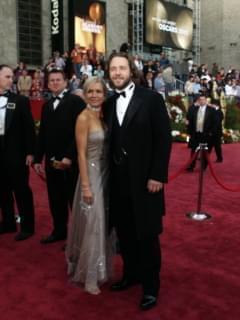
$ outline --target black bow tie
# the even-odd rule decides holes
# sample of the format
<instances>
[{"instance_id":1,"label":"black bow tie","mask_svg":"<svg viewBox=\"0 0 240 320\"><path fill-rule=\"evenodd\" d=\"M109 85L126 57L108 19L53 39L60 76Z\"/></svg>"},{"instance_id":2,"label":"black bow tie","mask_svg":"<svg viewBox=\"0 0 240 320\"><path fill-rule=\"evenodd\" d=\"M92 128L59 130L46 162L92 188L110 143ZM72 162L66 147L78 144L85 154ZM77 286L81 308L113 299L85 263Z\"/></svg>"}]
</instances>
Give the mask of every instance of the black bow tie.
<instances>
[{"instance_id":1,"label":"black bow tie","mask_svg":"<svg viewBox=\"0 0 240 320\"><path fill-rule=\"evenodd\" d=\"M53 102L56 102L54 101L59 100L59 102L62 98L58 96L53 96Z\"/></svg>"},{"instance_id":2,"label":"black bow tie","mask_svg":"<svg viewBox=\"0 0 240 320\"><path fill-rule=\"evenodd\" d=\"M126 92L125 91L117 92L115 90L114 96L115 94L116 99L120 97L121 96L123 96L125 99L126 95Z\"/></svg>"},{"instance_id":3,"label":"black bow tie","mask_svg":"<svg viewBox=\"0 0 240 320\"><path fill-rule=\"evenodd\" d=\"M1 94L0 93L0 97L4 96L2 97L8 97L9 96L9 92L7 91L5 92Z\"/></svg>"}]
</instances>

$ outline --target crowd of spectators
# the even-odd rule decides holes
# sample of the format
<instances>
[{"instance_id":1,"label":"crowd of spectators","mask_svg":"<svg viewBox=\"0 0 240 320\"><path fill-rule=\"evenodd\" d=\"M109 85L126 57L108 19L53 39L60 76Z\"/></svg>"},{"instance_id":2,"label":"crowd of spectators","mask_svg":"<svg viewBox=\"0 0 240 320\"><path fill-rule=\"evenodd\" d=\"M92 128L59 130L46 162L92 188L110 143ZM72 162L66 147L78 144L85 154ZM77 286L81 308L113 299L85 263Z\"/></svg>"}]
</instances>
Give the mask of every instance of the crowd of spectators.
<instances>
[{"instance_id":1,"label":"crowd of spectators","mask_svg":"<svg viewBox=\"0 0 240 320\"><path fill-rule=\"evenodd\" d=\"M172 91L179 87L185 95L188 96L190 104L197 98L200 92L204 92L206 96L210 97L215 100L219 100L222 95L236 97L237 101L240 102L240 75L239 71L231 67L227 71L215 63L209 68L205 63L199 66L184 61L185 68L179 68L180 64L170 62L165 53L161 53L158 59L152 59L144 60L138 55L134 55L132 58L136 68L136 77L135 81L141 85L159 92L164 98ZM21 61L14 71L15 77L13 91L20 93L33 99L48 98L48 92L46 75L51 69L56 68L63 69L68 80L70 92L81 90L86 79L92 75L98 76L106 78L105 57L103 54L99 53L92 47L86 49L76 44L72 51L61 54L57 51L53 53L53 55L43 67L36 70L28 70L26 65Z\"/></svg>"},{"instance_id":2,"label":"crowd of spectators","mask_svg":"<svg viewBox=\"0 0 240 320\"><path fill-rule=\"evenodd\" d=\"M205 63L200 66L193 65L189 73L189 77L185 84L185 93L189 98L190 101L195 99L195 97L199 95L199 92L204 92L206 96L212 99L216 100L220 100L221 96L230 97L235 97L238 102L240 101L240 75L239 71L235 69L230 66L227 72L223 67L219 68L217 64L213 63L211 70Z\"/></svg>"},{"instance_id":3,"label":"crowd of spectators","mask_svg":"<svg viewBox=\"0 0 240 320\"><path fill-rule=\"evenodd\" d=\"M86 50L78 45L75 45L74 49L70 52L65 51L62 55L56 50L44 66L36 70L29 70L24 62L20 62L14 71L14 78L13 91L29 97L32 99L38 99L48 97L47 78L46 76L51 69L63 69L69 82L69 87L71 91L77 90L83 86L85 80L92 75L97 75L103 77L105 76L105 63L104 56L92 48Z\"/></svg>"}]
</instances>

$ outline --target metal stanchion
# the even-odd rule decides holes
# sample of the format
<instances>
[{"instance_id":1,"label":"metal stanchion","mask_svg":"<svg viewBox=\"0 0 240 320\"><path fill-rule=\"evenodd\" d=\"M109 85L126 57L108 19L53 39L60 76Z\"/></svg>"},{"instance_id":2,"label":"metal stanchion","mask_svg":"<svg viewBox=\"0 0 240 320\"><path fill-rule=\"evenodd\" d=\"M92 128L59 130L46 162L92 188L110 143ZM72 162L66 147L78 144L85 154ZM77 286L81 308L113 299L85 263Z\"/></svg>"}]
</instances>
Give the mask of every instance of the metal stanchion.
<instances>
[{"instance_id":1,"label":"metal stanchion","mask_svg":"<svg viewBox=\"0 0 240 320\"><path fill-rule=\"evenodd\" d=\"M191 212L186 214L187 217L193 220L199 221L203 221L211 218L211 215L205 212L202 212L201 209L202 200L203 188L203 181L204 167L203 169L204 164L205 152L207 152L208 148L206 143L200 143L199 146L196 151L199 152L200 156L200 165L199 182L198 195L197 208L196 212Z\"/></svg>"},{"instance_id":2,"label":"metal stanchion","mask_svg":"<svg viewBox=\"0 0 240 320\"><path fill-rule=\"evenodd\" d=\"M19 223L20 225L21 220L20 215L16 214L15 217L16 223Z\"/></svg>"}]
</instances>

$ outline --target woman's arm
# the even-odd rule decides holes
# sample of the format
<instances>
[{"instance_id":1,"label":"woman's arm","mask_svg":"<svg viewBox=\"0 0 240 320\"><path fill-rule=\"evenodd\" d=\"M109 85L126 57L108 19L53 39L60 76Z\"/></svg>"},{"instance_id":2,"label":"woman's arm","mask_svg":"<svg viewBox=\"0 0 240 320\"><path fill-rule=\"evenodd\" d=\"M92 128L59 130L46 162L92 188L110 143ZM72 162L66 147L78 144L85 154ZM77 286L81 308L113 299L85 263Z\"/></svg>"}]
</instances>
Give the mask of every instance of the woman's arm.
<instances>
[{"instance_id":1,"label":"woman's arm","mask_svg":"<svg viewBox=\"0 0 240 320\"><path fill-rule=\"evenodd\" d=\"M77 119L75 131L77 147L79 171L81 184L81 188L84 202L88 204L92 204L93 200L93 195L91 189L89 177L88 173L87 152L88 133L89 129L89 119L85 112L82 112L78 117Z\"/></svg>"}]
</instances>

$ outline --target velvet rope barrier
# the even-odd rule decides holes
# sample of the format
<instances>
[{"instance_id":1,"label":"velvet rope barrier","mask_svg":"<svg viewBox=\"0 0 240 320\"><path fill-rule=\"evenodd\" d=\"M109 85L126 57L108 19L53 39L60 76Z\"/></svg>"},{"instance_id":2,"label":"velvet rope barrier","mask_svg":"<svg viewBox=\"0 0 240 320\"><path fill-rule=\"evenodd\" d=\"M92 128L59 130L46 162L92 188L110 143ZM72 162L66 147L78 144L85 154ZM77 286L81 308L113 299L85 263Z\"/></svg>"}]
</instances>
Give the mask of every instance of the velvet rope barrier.
<instances>
[{"instance_id":1,"label":"velvet rope barrier","mask_svg":"<svg viewBox=\"0 0 240 320\"><path fill-rule=\"evenodd\" d=\"M200 167L199 176L198 193L197 210L186 214L188 218L189 218L196 221L203 221L211 218L211 215L201 210L202 203L203 187L204 168L205 166L204 162L205 160L205 155L207 148L207 144L205 143L200 143L196 150L197 153L199 150L200 158Z\"/></svg>"},{"instance_id":2,"label":"velvet rope barrier","mask_svg":"<svg viewBox=\"0 0 240 320\"><path fill-rule=\"evenodd\" d=\"M46 182L46 178L43 174L39 174L38 177L44 182ZM36 172L36 174L37 174L37 173Z\"/></svg>"},{"instance_id":3,"label":"velvet rope barrier","mask_svg":"<svg viewBox=\"0 0 240 320\"><path fill-rule=\"evenodd\" d=\"M32 165L31 168L32 170L37 176L38 177L44 182L46 182L46 178L44 174L38 174L33 167Z\"/></svg>"},{"instance_id":4,"label":"velvet rope barrier","mask_svg":"<svg viewBox=\"0 0 240 320\"><path fill-rule=\"evenodd\" d=\"M235 192L239 192L240 190L240 186L228 186L222 183L218 177L216 175L213 169L212 164L210 160L209 155L208 153L205 153L206 158L208 162L209 167L211 174L216 182L224 189L228 191Z\"/></svg>"},{"instance_id":5,"label":"velvet rope barrier","mask_svg":"<svg viewBox=\"0 0 240 320\"><path fill-rule=\"evenodd\" d=\"M198 151L196 151L193 155L187 162L187 163L182 166L177 172L169 177L168 182L169 182L175 179L181 174L185 171L185 170L196 158L198 154Z\"/></svg>"}]
</instances>

